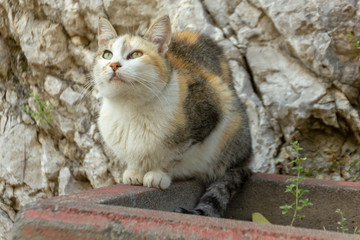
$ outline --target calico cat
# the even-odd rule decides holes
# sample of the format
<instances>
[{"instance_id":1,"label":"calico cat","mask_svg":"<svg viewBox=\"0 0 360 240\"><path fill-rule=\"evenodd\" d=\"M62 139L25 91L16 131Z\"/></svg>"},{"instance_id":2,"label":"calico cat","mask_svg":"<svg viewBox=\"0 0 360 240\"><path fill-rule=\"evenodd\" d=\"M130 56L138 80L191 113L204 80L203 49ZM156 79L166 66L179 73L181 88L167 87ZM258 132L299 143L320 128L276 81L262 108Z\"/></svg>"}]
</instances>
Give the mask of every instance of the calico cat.
<instances>
[{"instance_id":1,"label":"calico cat","mask_svg":"<svg viewBox=\"0 0 360 240\"><path fill-rule=\"evenodd\" d=\"M93 73L95 87L102 97L102 104L98 120L99 129L105 142L119 159L125 160L127 167L123 174L123 183L165 189L170 186L172 179L200 178L208 184L207 190L195 208L190 210L179 208L175 211L217 217L223 216L231 196L251 173L247 167L251 152L251 139L246 112L235 92L229 67L220 47L208 37L195 32L177 32L172 36L169 17L165 16L155 21L143 36L125 34L119 37L110 22L104 18L99 18L98 39L99 48L95 58Z\"/></svg>"}]
</instances>

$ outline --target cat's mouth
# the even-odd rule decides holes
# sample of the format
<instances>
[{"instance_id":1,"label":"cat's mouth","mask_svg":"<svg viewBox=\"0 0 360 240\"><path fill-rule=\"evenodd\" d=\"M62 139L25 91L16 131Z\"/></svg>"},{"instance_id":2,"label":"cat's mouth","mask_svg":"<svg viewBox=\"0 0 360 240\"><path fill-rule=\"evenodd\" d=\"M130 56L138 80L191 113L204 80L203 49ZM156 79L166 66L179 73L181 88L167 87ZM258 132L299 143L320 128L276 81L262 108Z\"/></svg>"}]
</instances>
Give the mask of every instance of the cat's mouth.
<instances>
[{"instance_id":1,"label":"cat's mouth","mask_svg":"<svg viewBox=\"0 0 360 240\"><path fill-rule=\"evenodd\" d=\"M119 78L115 72L110 79L110 81L118 82L127 83L127 82L120 78L120 76Z\"/></svg>"}]
</instances>

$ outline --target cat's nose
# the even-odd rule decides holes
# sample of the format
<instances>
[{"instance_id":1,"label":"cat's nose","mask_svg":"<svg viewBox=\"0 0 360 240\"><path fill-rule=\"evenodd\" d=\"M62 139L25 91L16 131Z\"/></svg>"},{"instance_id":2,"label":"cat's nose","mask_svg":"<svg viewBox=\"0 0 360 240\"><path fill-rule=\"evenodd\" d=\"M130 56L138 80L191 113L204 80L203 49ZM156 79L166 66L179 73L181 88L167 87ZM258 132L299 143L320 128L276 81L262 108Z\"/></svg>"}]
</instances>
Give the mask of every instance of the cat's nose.
<instances>
[{"instance_id":1,"label":"cat's nose","mask_svg":"<svg viewBox=\"0 0 360 240\"><path fill-rule=\"evenodd\" d=\"M120 64L119 62L116 63L112 63L111 62L110 67L115 71L122 66Z\"/></svg>"}]
</instances>

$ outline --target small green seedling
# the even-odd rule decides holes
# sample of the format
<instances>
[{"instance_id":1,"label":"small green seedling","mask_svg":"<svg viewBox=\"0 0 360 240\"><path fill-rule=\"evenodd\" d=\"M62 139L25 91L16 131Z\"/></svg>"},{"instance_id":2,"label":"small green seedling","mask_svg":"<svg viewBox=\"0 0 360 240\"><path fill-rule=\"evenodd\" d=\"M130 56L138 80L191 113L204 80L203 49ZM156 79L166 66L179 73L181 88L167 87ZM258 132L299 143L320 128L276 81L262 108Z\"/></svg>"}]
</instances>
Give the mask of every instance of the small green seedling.
<instances>
[{"instance_id":1,"label":"small green seedling","mask_svg":"<svg viewBox=\"0 0 360 240\"><path fill-rule=\"evenodd\" d=\"M352 160L352 157L355 155L356 151L357 150L353 150L348 156L348 162L350 162L349 168L344 170L353 176L351 177L350 181L355 182L359 180L359 178L360 168L357 166L360 161L360 159Z\"/></svg>"},{"instance_id":2,"label":"small green seedling","mask_svg":"<svg viewBox=\"0 0 360 240\"><path fill-rule=\"evenodd\" d=\"M291 151L296 153L296 159L288 163L294 165L292 169L297 171L297 176L291 178L287 180L288 184L285 191L291 193L295 198L295 202L291 204L286 204L280 207L282 210L282 214L292 214L292 220L290 226L292 226L297 218L301 219L305 217L297 213L305 207L313 205L308 198L302 199L303 195L310 191L305 189L300 188L299 186L305 179L300 175L306 170L300 164L307 159L300 157L299 153L302 149L297 141L295 141L289 146Z\"/></svg>"},{"instance_id":3,"label":"small green seedling","mask_svg":"<svg viewBox=\"0 0 360 240\"><path fill-rule=\"evenodd\" d=\"M337 213L339 213L341 217L341 220L336 223L340 226L337 227L338 232L339 230L343 232L343 233L349 230L346 226L345 228L345 225L344 225L347 219L345 218L343 213L341 209L337 209L336 212Z\"/></svg>"},{"instance_id":4,"label":"small green seedling","mask_svg":"<svg viewBox=\"0 0 360 240\"><path fill-rule=\"evenodd\" d=\"M341 218L337 223L339 226L337 227L337 231L340 231L344 233L350 230L348 229L350 228L345 227L345 223L347 219L345 218L343 213L341 209L337 209L336 212L337 213L339 213ZM360 231L357 226L356 228L355 226L353 234L359 234L360 232Z\"/></svg>"},{"instance_id":5,"label":"small green seedling","mask_svg":"<svg viewBox=\"0 0 360 240\"><path fill-rule=\"evenodd\" d=\"M354 37L352 33L348 33L348 36L347 34L348 39L352 40L353 44L356 48L360 50L360 41L354 38Z\"/></svg>"},{"instance_id":6,"label":"small green seedling","mask_svg":"<svg viewBox=\"0 0 360 240\"><path fill-rule=\"evenodd\" d=\"M48 125L52 123L54 121L53 120L50 116L51 112L53 108L52 104L49 104L44 101L41 101L38 94L31 93L30 96L34 101L36 105L36 110L32 111L29 106L25 106L25 105L22 106L22 110L29 114L32 118L36 121L37 125L41 126L44 124Z\"/></svg>"}]
</instances>

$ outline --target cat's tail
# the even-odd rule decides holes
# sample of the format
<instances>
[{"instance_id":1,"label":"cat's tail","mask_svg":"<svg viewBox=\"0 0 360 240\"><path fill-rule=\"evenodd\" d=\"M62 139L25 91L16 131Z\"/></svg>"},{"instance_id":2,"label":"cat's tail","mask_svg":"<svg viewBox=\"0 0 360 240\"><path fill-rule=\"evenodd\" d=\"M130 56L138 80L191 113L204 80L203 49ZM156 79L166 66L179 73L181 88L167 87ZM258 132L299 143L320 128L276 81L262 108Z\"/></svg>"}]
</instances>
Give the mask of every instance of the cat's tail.
<instances>
[{"instance_id":1,"label":"cat's tail","mask_svg":"<svg viewBox=\"0 0 360 240\"><path fill-rule=\"evenodd\" d=\"M194 209L177 208L173 211L180 213L199 215L214 217L223 217L227 208L229 202L234 194L248 178L252 175L252 171L246 167L229 168L226 173L211 183L210 184Z\"/></svg>"}]
</instances>

